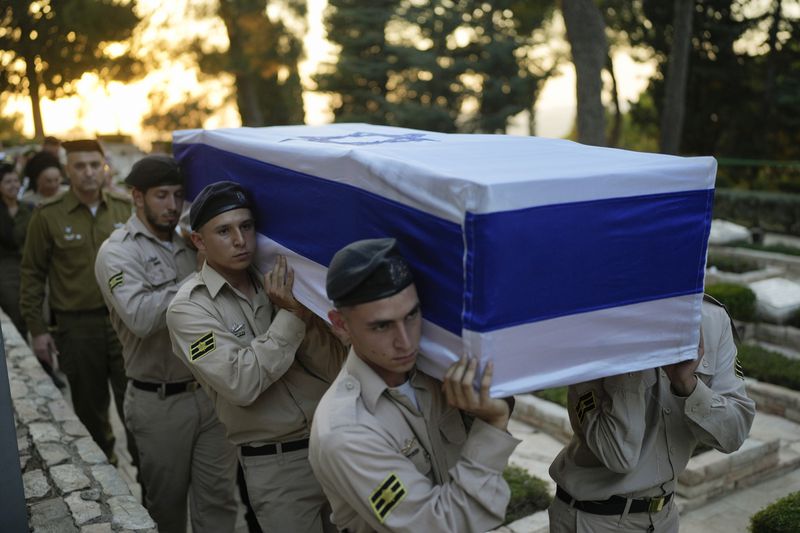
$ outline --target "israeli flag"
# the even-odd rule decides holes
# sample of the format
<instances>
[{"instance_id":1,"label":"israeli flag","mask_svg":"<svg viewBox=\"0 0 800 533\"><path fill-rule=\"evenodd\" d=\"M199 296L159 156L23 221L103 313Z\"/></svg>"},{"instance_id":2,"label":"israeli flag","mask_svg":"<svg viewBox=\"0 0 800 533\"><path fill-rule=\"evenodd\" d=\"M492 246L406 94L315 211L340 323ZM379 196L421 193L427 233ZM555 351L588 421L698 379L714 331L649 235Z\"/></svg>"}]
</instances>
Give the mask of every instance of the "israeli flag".
<instances>
[{"instance_id":1,"label":"israeli flag","mask_svg":"<svg viewBox=\"0 0 800 533\"><path fill-rule=\"evenodd\" d=\"M206 185L223 179L239 182L251 192L257 208L261 269L269 269L276 254L285 254L296 272L295 297L323 318L331 306L325 295L326 268L336 251L353 240L395 236L405 257L411 262L425 317L420 368L438 378L463 353L496 364L492 395L503 396L669 364L697 357L705 261L712 209L716 163L712 157L680 157L585 146L567 141L515 136L447 134L362 124L336 124L316 127L304 126L176 131L173 151L188 177L187 196L192 199Z\"/></svg>"}]
</instances>

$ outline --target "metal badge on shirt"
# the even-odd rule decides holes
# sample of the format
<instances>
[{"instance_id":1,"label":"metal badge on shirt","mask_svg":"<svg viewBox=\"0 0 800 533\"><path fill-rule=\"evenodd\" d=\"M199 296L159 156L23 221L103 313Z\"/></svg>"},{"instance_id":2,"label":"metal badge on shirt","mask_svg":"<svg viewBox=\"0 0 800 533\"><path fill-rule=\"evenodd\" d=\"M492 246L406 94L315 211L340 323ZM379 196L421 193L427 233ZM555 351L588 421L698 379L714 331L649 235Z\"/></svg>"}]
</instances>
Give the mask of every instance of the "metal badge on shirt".
<instances>
[{"instance_id":1,"label":"metal badge on shirt","mask_svg":"<svg viewBox=\"0 0 800 533\"><path fill-rule=\"evenodd\" d=\"M241 323L237 323L239 324L234 324L230 329L231 333L233 334L237 337L241 337L245 336L246 333L245 324Z\"/></svg>"},{"instance_id":2,"label":"metal badge on shirt","mask_svg":"<svg viewBox=\"0 0 800 533\"><path fill-rule=\"evenodd\" d=\"M72 228L71 226L65 226L64 229L64 239L67 241L80 240L82 239L82 235L78 233L73 233Z\"/></svg>"}]
</instances>

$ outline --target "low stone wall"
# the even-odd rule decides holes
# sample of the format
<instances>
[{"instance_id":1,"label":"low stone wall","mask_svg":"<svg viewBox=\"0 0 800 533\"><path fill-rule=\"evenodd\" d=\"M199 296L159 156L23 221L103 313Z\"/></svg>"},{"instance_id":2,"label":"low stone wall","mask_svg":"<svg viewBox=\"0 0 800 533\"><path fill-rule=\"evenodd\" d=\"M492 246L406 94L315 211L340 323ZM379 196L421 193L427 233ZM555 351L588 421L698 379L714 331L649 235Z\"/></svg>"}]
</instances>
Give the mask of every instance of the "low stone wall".
<instances>
[{"instance_id":1,"label":"low stone wall","mask_svg":"<svg viewBox=\"0 0 800 533\"><path fill-rule=\"evenodd\" d=\"M147 512L131 493L128 486L115 467L108 463L104 454L94 442L61 393L41 367L6 315L0 313L0 326L3 332L17 437L17 441L30 529L34 532L83 533L103 533L117 531L155 532L157 527Z\"/></svg>"},{"instance_id":2,"label":"low stone wall","mask_svg":"<svg viewBox=\"0 0 800 533\"><path fill-rule=\"evenodd\" d=\"M769 266L782 269L787 275L796 277L800 275L800 256L798 256L753 250L745 248L718 246L709 246L709 253L724 257L736 257L749 259L755 261L761 268L765 268Z\"/></svg>"},{"instance_id":3,"label":"low stone wall","mask_svg":"<svg viewBox=\"0 0 800 533\"><path fill-rule=\"evenodd\" d=\"M759 411L781 416L796 423L800 423L800 392L783 387L753 380L748 380L747 385L747 390L748 394L755 402Z\"/></svg>"},{"instance_id":4,"label":"low stone wall","mask_svg":"<svg viewBox=\"0 0 800 533\"><path fill-rule=\"evenodd\" d=\"M556 403L528 394L515 396L515 404L513 417L539 429L564 443L568 443L573 434L566 409Z\"/></svg>"}]
</instances>

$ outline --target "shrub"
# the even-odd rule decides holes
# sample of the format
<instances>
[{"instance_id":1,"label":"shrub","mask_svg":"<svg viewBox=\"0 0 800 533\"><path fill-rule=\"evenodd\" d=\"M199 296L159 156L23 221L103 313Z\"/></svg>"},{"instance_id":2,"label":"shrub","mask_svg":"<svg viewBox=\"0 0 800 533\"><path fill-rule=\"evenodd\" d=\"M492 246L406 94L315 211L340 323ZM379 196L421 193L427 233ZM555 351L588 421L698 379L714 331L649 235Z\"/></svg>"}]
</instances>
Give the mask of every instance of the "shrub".
<instances>
[{"instance_id":1,"label":"shrub","mask_svg":"<svg viewBox=\"0 0 800 533\"><path fill-rule=\"evenodd\" d=\"M790 358L778 353L753 345L740 345L738 352L738 358L745 375L762 381L800 391L800 360Z\"/></svg>"},{"instance_id":2,"label":"shrub","mask_svg":"<svg viewBox=\"0 0 800 533\"><path fill-rule=\"evenodd\" d=\"M733 273L741 273L759 270L759 265L754 261L744 258L735 257L717 256L708 255L707 266L714 266L721 271Z\"/></svg>"},{"instance_id":3,"label":"shrub","mask_svg":"<svg viewBox=\"0 0 800 533\"><path fill-rule=\"evenodd\" d=\"M755 316L755 303L756 297L752 290L746 287L734 284L724 283L712 284L705 287L705 292L721 302L727 307L728 311L734 319L742 321L752 321Z\"/></svg>"},{"instance_id":4,"label":"shrub","mask_svg":"<svg viewBox=\"0 0 800 533\"><path fill-rule=\"evenodd\" d=\"M792 326L796 328L800 328L800 310L798 310L790 316L788 320L786 321L786 325Z\"/></svg>"},{"instance_id":5,"label":"shrub","mask_svg":"<svg viewBox=\"0 0 800 533\"><path fill-rule=\"evenodd\" d=\"M800 255L800 248L785 244L780 243L770 244L769 245L748 243L739 241L739 242L730 243L729 246L737 247L761 251L777 253L789 255Z\"/></svg>"},{"instance_id":6,"label":"shrub","mask_svg":"<svg viewBox=\"0 0 800 533\"><path fill-rule=\"evenodd\" d=\"M724 189L716 189L715 194L714 218L720 218L750 227L759 227L767 231L796 235L800 234L800 194Z\"/></svg>"},{"instance_id":7,"label":"shrub","mask_svg":"<svg viewBox=\"0 0 800 533\"><path fill-rule=\"evenodd\" d=\"M560 405L566 408L567 406L567 386L562 387L558 387L535 392L534 395L538 397Z\"/></svg>"},{"instance_id":8,"label":"shrub","mask_svg":"<svg viewBox=\"0 0 800 533\"><path fill-rule=\"evenodd\" d=\"M510 523L539 511L547 509L552 500L546 482L530 474L523 468L514 465L510 465L505 468L503 475L510 488L511 496L506 513L504 524Z\"/></svg>"},{"instance_id":9,"label":"shrub","mask_svg":"<svg viewBox=\"0 0 800 533\"><path fill-rule=\"evenodd\" d=\"M753 533L793 533L798 531L798 526L800 523L800 492L795 492L773 503L752 516L750 522L750 530Z\"/></svg>"}]
</instances>

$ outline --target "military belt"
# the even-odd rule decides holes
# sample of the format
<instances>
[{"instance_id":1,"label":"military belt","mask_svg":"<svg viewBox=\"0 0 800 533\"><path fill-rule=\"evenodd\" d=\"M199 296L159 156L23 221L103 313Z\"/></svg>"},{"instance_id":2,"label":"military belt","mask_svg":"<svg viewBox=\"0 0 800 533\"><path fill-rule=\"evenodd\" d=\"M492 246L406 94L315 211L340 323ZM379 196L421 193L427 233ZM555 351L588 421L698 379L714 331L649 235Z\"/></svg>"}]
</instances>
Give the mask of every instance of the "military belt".
<instances>
[{"instance_id":1,"label":"military belt","mask_svg":"<svg viewBox=\"0 0 800 533\"><path fill-rule=\"evenodd\" d=\"M248 446L241 446L241 451L243 456L260 456L271 455L299 450L308 448L309 444L309 438L281 443L272 443L261 446L254 447Z\"/></svg>"},{"instance_id":2,"label":"military belt","mask_svg":"<svg viewBox=\"0 0 800 533\"><path fill-rule=\"evenodd\" d=\"M624 513L628 502L630 500L630 506L627 513L659 512L668 504L672 497L673 493L651 498L630 499L620 496L613 496L606 500L594 501L588 500L584 501L576 500L572 496L559 486L556 491L556 496L562 501L574 508L578 510L592 514L601 515L620 515Z\"/></svg>"},{"instance_id":3,"label":"military belt","mask_svg":"<svg viewBox=\"0 0 800 533\"><path fill-rule=\"evenodd\" d=\"M195 381L172 383L155 383L145 382L133 379L131 382L133 386L139 389L152 392L158 392L159 397L162 399L168 396L185 392L193 392L199 388L199 384Z\"/></svg>"}]
</instances>

